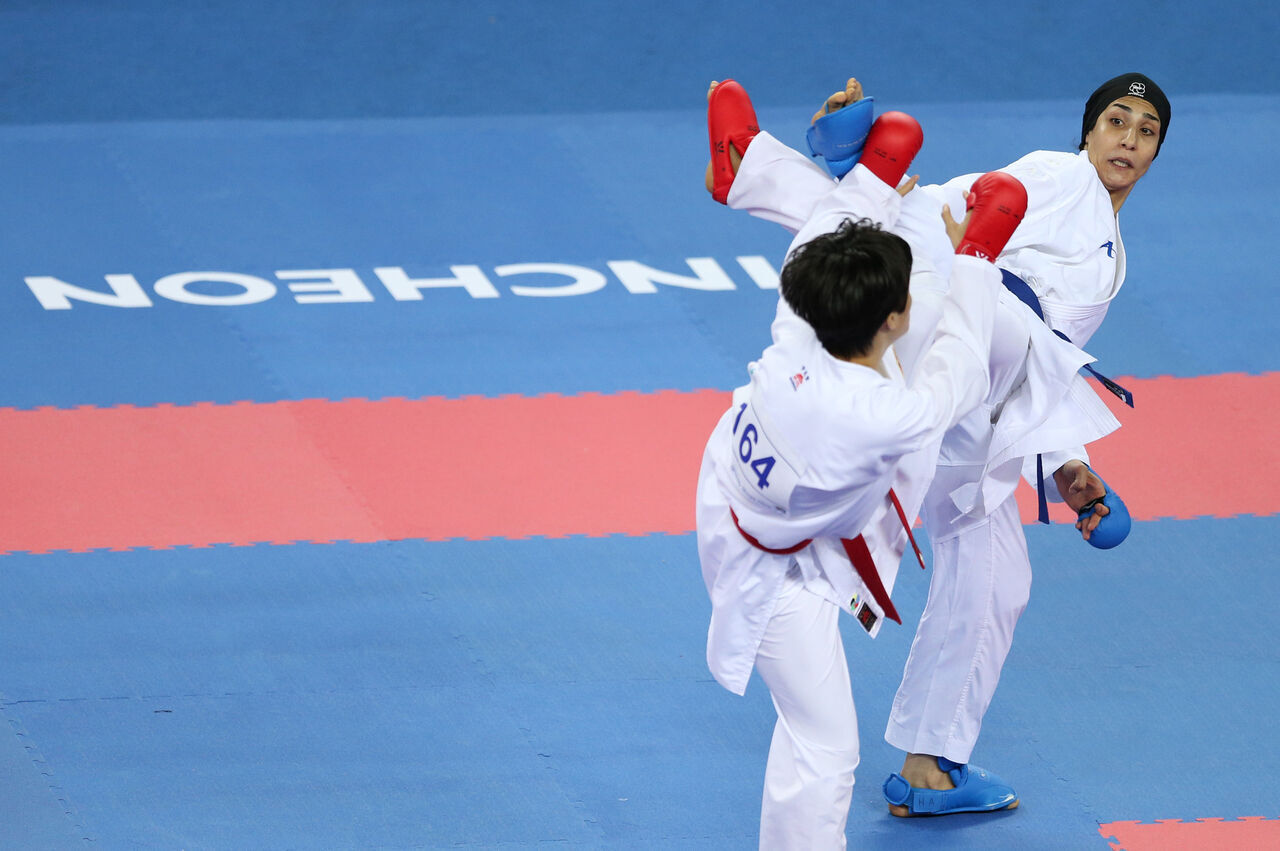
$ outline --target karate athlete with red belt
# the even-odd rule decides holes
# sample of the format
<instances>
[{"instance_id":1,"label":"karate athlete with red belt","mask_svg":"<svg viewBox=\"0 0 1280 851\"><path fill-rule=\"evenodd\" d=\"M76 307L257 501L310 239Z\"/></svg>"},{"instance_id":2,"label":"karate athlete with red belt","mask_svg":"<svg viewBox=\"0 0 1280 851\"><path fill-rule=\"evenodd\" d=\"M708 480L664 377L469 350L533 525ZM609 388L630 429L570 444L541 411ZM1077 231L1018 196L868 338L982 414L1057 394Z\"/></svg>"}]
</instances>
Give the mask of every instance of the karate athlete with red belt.
<instances>
[{"instance_id":1,"label":"karate athlete with red belt","mask_svg":"<svg viewBox=\"0 0 1280 851\"><path fill-rule=\"evenodd\" d=\"M909 535L903 505L917 504L931 476L942 434L987 394L989 343L1000 284L998 270L984 259L1000 252L1025 210L1025 189L1006 174L978 178L968 195L966 224L956 224L946 209L939 219L954 246L947 297L940 300L937 329L907 382L891 347L908 329L910 253L905 241L889 232L904 202L897 186L923 140L917 123L901 113L888 113L874 124L863 161L815 203L784 264L773 343L749 369L750 382L739 389L707 442L697 488L698 551L712 607L707 646L708 665L719 683L741 695L754 666L769 689L778 715L766 768L760 831L761 848L842 849L859 749L856 715L837 619L842 608L874 635L885 617L899 619L888 595ZM758 124L745 92L731 80L711 91L709 113L715 192L722 197L732 186L735 155L749 150ZM909 199L914 179L902 188Z\"/></svg>"},{"instance_id":2,"label":"karate athlete with red belt","mask_svg":"<svg viewBox=\"0 0 1280 851\"><path fill-rule=\"evenodd\" d=\"M1017 805L1017 795L1004 781L968 763L1030 590L1030 563L1013 493L1020 474L1083 513L1077 526L1095 546L1114 546L1128 533L1128 516L1123 504L1088 467L1084 446L1119 426L1076 371L1093 360L1080 349L1097 329L1125 279L1126 261L1117 212L1154 160L1169 126L1169 100L1150 78L1131 72L1104 82L1085 103L1079 154L1037 151L1000 170L1021 180L1029 195L1026 217L995 262L1013 278L997 309L991 349L991 390L980 406L948 431L922 512L935 555L930 594L891 714L885 740L907 753L902 771L885 781L885 796L894 815L997 810ZM761 132L744 156L723 202L794 230L806 225L817 203L830 192L831 177L801 154ZM961 199L976 176L968 174L940 186L922 187L905 198L896 227L914 249L912 331L895 347L910 378L938 313L940 291L928 282L945 280L951 262L944 233L935 223L938 207ZM857 160L872 105L852 79L844 91L832 96L810 130L810 145L837 175Z\"/></svg>"}]
</instances>

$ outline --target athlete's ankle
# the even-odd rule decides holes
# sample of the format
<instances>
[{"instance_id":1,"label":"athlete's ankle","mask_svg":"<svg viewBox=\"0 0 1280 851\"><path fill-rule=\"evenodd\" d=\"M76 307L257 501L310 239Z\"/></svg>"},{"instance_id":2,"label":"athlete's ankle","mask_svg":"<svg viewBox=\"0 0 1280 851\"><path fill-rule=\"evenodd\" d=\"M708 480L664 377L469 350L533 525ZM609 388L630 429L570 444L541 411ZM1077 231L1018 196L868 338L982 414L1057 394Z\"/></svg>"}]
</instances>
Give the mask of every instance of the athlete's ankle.
<instances>
[{"instance_id":1,"label":"athlete's ankle","mask_svg":"<svg viewBox=\"0 0 1280 851\"><path fill-rule=\"evenodd\" d=\"M939 790L954 789L955 785L950 776L939 768L936 756L925 754L909 754L904 761L901 775L912 787Z\"/></svg>"}]
</instances>

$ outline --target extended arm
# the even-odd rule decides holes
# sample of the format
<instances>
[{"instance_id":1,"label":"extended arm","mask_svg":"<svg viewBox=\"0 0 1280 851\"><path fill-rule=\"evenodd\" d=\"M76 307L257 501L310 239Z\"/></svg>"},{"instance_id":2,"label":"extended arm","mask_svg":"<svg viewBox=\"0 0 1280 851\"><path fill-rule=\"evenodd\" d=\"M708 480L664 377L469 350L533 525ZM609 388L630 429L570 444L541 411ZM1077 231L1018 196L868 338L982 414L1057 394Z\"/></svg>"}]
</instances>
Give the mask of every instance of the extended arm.
<instances>
[{"instance_id":1,"label":"extended arm","mask_svg":"<svg viewBox=\"0 0 1280 851\"><path fill-rule=\"evenodd\" d=\"M932 398L936 418L931 426L945 430L980 403L989 388L988 365L1000 277L992 262L1014 231L1025 211L1026 194L1019 181L1001 173L991 173L976 181L968 199L969 210L964 222L956 222L945 205L942 212L943 223L958 255L952 265L949 291L941 303L941 316L934 339L923 354L911 386Z\"/></svg>"}]
</instances>

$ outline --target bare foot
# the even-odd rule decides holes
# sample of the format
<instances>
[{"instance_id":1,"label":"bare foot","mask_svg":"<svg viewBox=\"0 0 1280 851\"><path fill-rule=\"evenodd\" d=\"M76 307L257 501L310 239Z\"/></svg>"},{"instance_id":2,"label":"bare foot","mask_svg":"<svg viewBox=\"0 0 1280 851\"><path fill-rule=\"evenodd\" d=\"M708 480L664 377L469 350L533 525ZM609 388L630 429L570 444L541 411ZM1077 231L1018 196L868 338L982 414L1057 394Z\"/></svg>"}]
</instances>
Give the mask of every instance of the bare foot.
<instances>
[{"instance_id":1,"label":"bare foot","mask_svg":"<svg viewBox=\"0 0 1280 851\"><path fill-rule=\"evenodd\" d=\"M862 99L863 93L861 85L857 79L852 77L847 80L845 89L829 96L821 109L814 114L812 121L816 121L823 116Z\"/></svg>"},{"instance_id":2,"label":"bare foot","mask_svg":"<svg viewBox=\"0 0 1280 851\"><path fill-rule=\"evenodd\" d=\"M735 176L742 158L741 155L731 142L729 148L730 163ZM705 177L705 183L707 191L711 194L714 190L714 181L713 166L711 161L709 161L706 168ZM710 100L712 94L719 82L713 80L710 84L707 93L707 99Z\"/></svg>"},{"instance_id":3,"label":"bare foot","mask_svg":"<svg viewBox=\"0 0 1280 851\"><path fill-rule=\"evenodd\" d=\"M911 787L938 790L949 790L955 788L950 776L939 768L936 756L920 754L909 754L906 758L900 774ZM908 817L910 813L907 806L889 804L889 810L892 815L899 817Z\"/></svg>"}]
</instances>

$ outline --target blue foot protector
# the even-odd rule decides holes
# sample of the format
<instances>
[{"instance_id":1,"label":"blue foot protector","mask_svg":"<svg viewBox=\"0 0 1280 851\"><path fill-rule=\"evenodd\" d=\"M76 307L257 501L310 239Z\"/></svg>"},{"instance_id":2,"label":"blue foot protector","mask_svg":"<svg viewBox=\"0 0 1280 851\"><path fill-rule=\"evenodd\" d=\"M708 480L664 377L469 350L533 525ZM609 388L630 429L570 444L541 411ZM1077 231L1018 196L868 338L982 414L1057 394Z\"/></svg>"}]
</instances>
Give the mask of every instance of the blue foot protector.
<instances>
[{"instance_id":1,"label":"blue foot protector","mask_svg":"<svg viewBox=\"0 0 1280 851\"><path fill-rule=\"evenodd\" d=\"M1110 513L1103 517L1089 538L1088 543L1097 548L1108 549L1115 547L1125 540L1131 529L1131 519L1126 505L1120 497L1102 480L1106 493L1100 498L1089 503L1080 509L1079 516L1083 517L1093 510L1095 504L1100 501L1109 508Z\"/></svg>"},{"instance_id":2,"label":"blue foot protector","mask_svg":"<svg viewBox=\"0 0 1280 851\"><path fill-rule=\"evenodd\" d=\"M979 767L960 764L939 756L938 761L939 768L948 773L956 788L951 790L932 790L910 786L902 776L896 773L890 775L883 785L884 797L890 805L907 807L910 815L941 815L966 812L987 812L1018 807L1018 798L1013 789L998 777Z\"/></svg>"},{"instance_id":3,"label":"blue foot protector","mask_svg":"<svg viewBox=\"0 0 1280 851\"><path fill-rule=\"evenodd\" d=\"M840 179L851 170L860 158L866 138L874 121L874 98L866 97L854 103L827 114L811 124L806 135L811 154L823 157L832 175Z\"/></svg>"}]
</instances>

